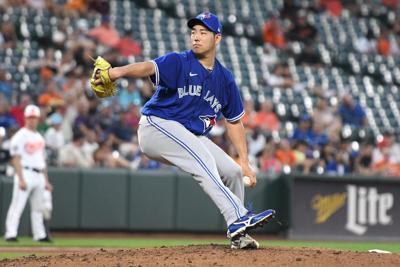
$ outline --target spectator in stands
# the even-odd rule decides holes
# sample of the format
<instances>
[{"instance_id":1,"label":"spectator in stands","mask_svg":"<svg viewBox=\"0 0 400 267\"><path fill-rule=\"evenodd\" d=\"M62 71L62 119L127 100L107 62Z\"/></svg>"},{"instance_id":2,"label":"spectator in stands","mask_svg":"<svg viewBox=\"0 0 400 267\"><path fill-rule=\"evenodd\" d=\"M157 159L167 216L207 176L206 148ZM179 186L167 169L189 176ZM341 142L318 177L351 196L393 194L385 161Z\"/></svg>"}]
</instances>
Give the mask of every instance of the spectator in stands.
<instances>
[{"instance_id":1,"label":"spectator in stands","mask_svg":"<svg viewBox=\"0 0 400 267\"><path fill-rule=\"evenodd\" d=\"M295 157L295 169L299 172L303 173L304 174L308 174L311 172L312 168L316 163L316 161L314 158L313 149L309 146L307 142L306 142L302 140L295 142L293 146L293 150Z\"/></svg>"},{"instance_id":2,"label":"spectator in stands","mask_svg":"<svg viewBox=\"0 0 400 267\"><path fill-rule=\"evenodd\" d=\"M48 123L50 127L45 131L44 136L46 143L46 149L48 161L49 165L57 165L57 159L59 151L65 144L65 139L63 134L61 130L61 126L63 118L62 117L59 113L55 112L47 119Z\"/></svg>"},{"instance_id":3,"label":"spectator in stands","mask_svg":"<svg viewBox=\"0 0 400 267\"><path fill-rule=\"evenodd\" d=\"M380 161L384 160L384 155L386 152L388 163L395 164L400 164L400 144L396 142L395 135L393 131L385 131L383 136L382 139L377 142L377 146L374 149L372 154L372 158L373 164L375 164Z\"/></svg>"},{"instance_id":4,"label":"spectator in stands","mask_svg":"<svg viewBox=\"0 0 400 267\"><path fill-rule=\"evenodd\" d=\"M15 48L16 45L18 40L17 35L15 31L14 26L11 21L5 21L4 23L3 21L0 27L0 48L3 49L11 48Z\"/></svg>"},{"instance_id":5,"label":"spectator in stands","mask_svg":"<svg viewBox=\"0 0 400 267\"><path fill-rule=\"evenodd\" d=\"M107 100L102 102L101 107L97 98L92 96L89 100L89 102L87 98L83 98L79 100L77 108L78 113L75 119L73 124L73 128L78 128L86 135L88 130L91 129L95 131L97 136L99 140L105 140L110 133L110 127L112 123L112 119L110 116L109 111L111 103Z\"/></svg>"},{"instance_id":6,"label":"spectator in stands","mask_svg":"<svg viewBox=\"0 0 400 267\"><path fill-rule=\"evenodd\" d=\"M58 113L56 112L51 115L48 119L48 123L50 126L45 133L44 137L46 142L47 147L51 150L56 152L60 149L65 145L65 141L64 136L61 130L61 125L63 121L63 120L62 116Z\"/></svg>"},{"instance_id":7,"label":"spectator in stands","mask_svg":"<svg viewBox=\"0 0 400 267\"><path fill-rule=\"evenodd\" d=\"M74 117L73 124L72 128L73 127L74 129L78 129L84 133L86 133L88 129L92 129L95 130L96 124L94 121L94 118L91 117L89 113L89 102L86 98L82 98L77 101L76 106L76 110L77 114L75 115L71 114L71 117ZM71 113L75 112L71 109Z\"/></svg>"},{"instance_id":8,"label":"spectator in stands","mask_svg":"<svg viewBox=\"0 0 400 267\"><path fill-rule=\"evenodd\" d=\"M325 169L326 173L331 174L342 175L349 174L351 171L350 160L348 152L347 154L347 149L342 148L347 146L346 140L341 141L339 144L340 149L336 149L337 145L335 144L330 143L324 147L324 151Z\"/></svg>"},{"instance_id":9,"label":"spectator in stands","mask_svg":"<svg viewBox=\"0 0 400 267\"><path fill-rule=\"evenodd\" d=\"M17 126L17 123L15 119L10 112L10 106L7 100L0 94L0 127L2 127L7 130L8 129L13 128Z\"/></svg>"},{"instance_id":10,"label":"spectator in stands","mask_svg":"<svg viewBox=\"0 0 400 267\"><path fill-rule=\"evenodd\" d=\"M63 134L66 141L72 140L73 130L74 121L78 114L77 109L78 104L79 100L78 99L85 99L87 98L81 96L78 98L78 95L66 94L64 98L65 102L65 104L61 110L60 108L60 114L62 114L63 118L63 122L61 126L61 129Z\"/></svg>"},{"instance_id":11,"label":"spectator in stands","mask_svg":"<svg viewBox=\"0 0 400 267\"><path fill-rule=\"evenodd\" d=\"M275 49L272 45L268 44L264 44L263 51L264 49L263 57L262 55L261 62L269 67L273 67L274 66L280 62L280 60L278 56L277 49Z\"/></svg>"},{"instance_id":12,"label":"spectator in stands","mask_svg":"<svg viewBox=\"0 0 400 267\"><path fill-rule=\"evenodd\" d=\"M116 46L119 42L120 38L118 31L110 24L108 16L103 16L102 19L101 25L90 30L88 34L88 36L94 39L99 42L99 43L112 48Z\"/></svg>"},{"instance_id":13,"label":"spectator in stands","mask_svg":"<svg viewBox=\"0 0 400 267\"><path fill-rule=\"evenodd\" d=\"M60 84L62 88L60 93L64 96L68 94L79 96L85 93L85 81L82 80L83 68L80 66L76 67L75 68L75 69L68 72L63 75L62 80L59 84Z\"/></svg>"},{"instance_id":14,"label":"spectator in stands","mask_svg":"<svg viewBox=\"0 0 400 267\"><path fill-rule=\"evenodd\" d=\"M342 173L342 167L343 169L343 174L347 174L352 172L354 167L354 161L357 154L352 148L351 144L351 140L352 139L348 138L341 137L337 152L338 171L341 175Z\"/></svg>"},{"instance_id":15,"label":"spectator in stands","mask_svg":"<svg viewBox=\"0 0 400 267\"><path fill-rule=\"evenodd\" d=\"M141 87L142 85L142 81L140 80L135 81L130 81L127 88L123 88L120 92L118 96L118 103L122 110L127 110L130 105L134 105L141 106L141 98L140 93L137 89L137 87Z\"/></svg>"},{"instance_id":16,"label":"spectator in stands","mask_svg":"<svg viewBox=\"0 0 400 267\"><path fill-rule=\"evenodd\" d=\"M389 37L388 33L389 32L385 29L381 31L381 35L378 37L377 44L377 49L378 53L384 56L389 56L391 53L391 49Z\"/></svg>"},{"instance_id":17,"label":"spectator in stands","mask_svg":"<svg viewBox=\"0 0 400 267\"><path fill-rule=\"evenodd\" d=\"M326 133L326 129L318 122L316 122L314 121L312 129L312 133L309 138L308 140L308 144L312 147L315 148L319 148L327 144L329 141L328 135Z\"/></svg>"},{"instance_id":18,"label":"spectator in stands","mask_svg":"<svg viewBox=\"0 0 400 267\"><path fill-rule=\"evenodd\" d=\"M334 111L329 105L327 97L321 96L317 99L317 103L312 116L313 121L318 123L324 129L330 140L334 141L338 141L342 125L339 117L335 116Z\"/></svg>"},{"instance_id":19,"label":"spectator in stands","mask_svg":"<svg viewBox=\"0 0 400 267\"><path fill-rule=\"evenodd\" d=\"M254 118L256 113L254 109L254 104L252 100L250 99L246 99L248 100L244 100L244 109L245 113L242 118L242 122L246 130L255 128L254 127Z\"/></svg>"},{"instance_id":20,"label":"spectator in stands","mask_svg":"<svg viewBox=\"0 0 400 267\"><path fill-rule=\"evenodd\" d=\"M255 127L252 131L247 134L248 149L248 153L253 156L255 156L260 153L263 149L266 143L266 139L263 133L260 129L259 127Z\"/></svg>"},{"instance_id":21,"label":"spectator in stands","mask_svg":"<svg viewBox=\"0 0 400 267\"><path fill-rule=\"evenodd\" d=\"M273 109L273 102L270 100L265 100L264 102L259 105L261 105L260 109L254 116L253 122L253 126L258 128L262 130L262 131L266 133L270 133L274 131L279 131L280 127L280 122L278 118Z\"/></svg>"},{"instance_id":22,"label":"spectator in stands","mask_svg":"<svg viewBox=\"0 0 400 267\"><path fill-rule=\"evenodd\" d=\"M288 166L292 167L295 166L296 162L296 157L294 152L292 148L291 147L290 142L286 139L282 139L276 151L276 157L280 162L283 166Z\"/></svg>"},{"instance_id":23,"label":"spectator in stands","mask_svg":"<svg viewBox=\"0 0 400 267\"><path fill-rule=\"evenodd\" d=\"M138 56L142 54L142 50L139 44L132 39L132 32L130 31L125 31L123 35L119 40L115 46L115 47L119 52L121 55L127 58L131 56Z\"/></svg>"},{"instance_id":24,"label":"spectator in stands","mask_svg":"<svg viewBox=\"0 0 400 267\"><path fill-rule=\"evenodd\" d=\"M49 83L54 82L54 78L56 70L54 66L50 66L44 65L46 66L41 66L39 69L39 73L40 83L38 87L39 87L39 92L36 93L42 93L46 88Z\"/></svg>"},{"instance_id":25,"label":"spectator in stands","mask_svg":"<svg viewBox=\"0 0 400 267\"><path fill-rule=\"evenodd\" d=\"M26 106L32 103L32 100L30 95L25 93L23 93L20 98L19 104L12 106L10 112L16 120L17 123L19 127L23 127L25 124L24 111Z\"/></svg>"},{"instance_id":26,"label":"spectator in stands","mask_svg":"<svg viewBox=\"0 0 400 267\"><path fill-rule=\"evenodd\" d=\"M39 105L43 106L54 107L58 107L64 105L64 100L61 94L60 94L56 84L54 81L50 81L47 85L44 92L39 96L38 101Z\"/></svg>"},{"instance_id":27,"label":"spectator in stands","mask_svg":"<svg viewBox=\"0 0 400 267\"><path fill-rule=\"evenodd\" d=\"M92 129L87 129L87 130L85 133L85 141L82 147L83 153L93 158L94 153L99 147L99 145L97 141L97 137L96 132Z\"/></svg>"},{"instance_id":28,"label":"spectator in stands","mask_svg":"<svg viewBox=\"0 0 400 267\"><path fill-rule=\"evenodd\" d=\"M373 151L374 148L372 144L368 143L367 143L360 146L360 151L358 157L356 158L355 165L355 172L356 172L362 175L374 175L375 173L373 169L373 159L372 161L373 153L372 155Z\"/></svg>"},{"instance_id":29,"label":"spectator in stands","mask_svg":"<svg viewBox=\"0 0 400 267\"><path fill-rule=\"evenodd\" d=\"M381 155L381 159L373 159L372 169L378 174L380 175L387 176L400 176L400 164L392 162L390 156L390 147L386 143L384 144L378 144L380 151Z\"/></svg>"},{"instance_id":30,"label":"spectator in stands","mask_svg":"<svg viewBox=\"0 0 400 267\"><path fill-rule=\"evenodd\" d=\"M260 171L265 172L271 174L278 174L281 172L282 166L281 162L275 157L275 153L276 153L274 144L270 143L268 143L264 148L258 160L259 166Z\"/></svg>"},{"instance_id":31,"label":"spectator in stands","mask_svg":"<svg viewBox=\"0 0 400 267\"><path fill-rule=\"evenodd\" d=\"M313 43L315 42L318 35L317 33L317 29L313 26L307 22L307 20L306 13L302 12L300 12L295 23L294 24L289 30L288 34L288 38L292 41L296 41L304 43Z\"/></svg>"},{"instance_id":32,"label":"spectator in stands","mask_svg":"<svg viewBox=\"0 0 400 267\"><path fill-rule=\"evenodd\" d=\"M139 169L145 169L149 170L154 169L159 169L161 167L161 163L157 161L149 159L145 154L141 153L140 158L140 162L138 168Z\"/></svg>"},{"instance_id":33,"label":"spectator in stands","mask_svg":"<svg viewBox=\"0 0 400 267\"><path fill-rule=\"evenodd\" d=\"M292 78L290 74L289 70L287 66L283 64L279 64L274 67L274 68L272 73L266 75L265 79L266 79L268 85L273 86L271 87L291 88L295 85L295 81Z\"/></svg>"},{"instance_id":34,"label":"spectator in stands","mask_svg":"<svg viewBox=\"0 0 400 267\"><path fill-rule=\"evenodd\" d=\"M110 132L115 135L115 136L118 140L119 143L128 142L132 142L133 137L135 134L134 129L128 125L128 121L126 120L129 116L126 116L126 112L120 112L117 119L112 118L111 125L109 125Z\"/></svg>"},{"instance_id":35,"label":"spectator in stands","mask_svg":"<svg viewBox=\"0 0 400 267\"><path fill-rule=\"evenodd\" d=\"M139 124L141 113L140 115L140 110L139 106L134 105L130 105L127 110L124 114L124 120L127 126L131 128L136 134L137 130Z\"/></svg>"},{"instance_id":36,"label":"spectator in stands","mask_svg":"<svg viewBox=\"0 0 400 267\"><path fill-rule=\"evenodd\" d=\"M272 45L277 48L281 49L285 49L286 47L285 34L283 28L280 24L278 17L273 15L269 20L265 22L263 29L263 39L264 43L267 43Z\"/></svg>"},{"instance_id":37,"label":"spectator in stands","mask_svg":"<svg viewBox=\"0 0 400 267\"><path fill-rule=\"evenodd\" d=\"M308 150L309 152L309 147L307 143L305 141L302 140L294 142L293 146L293 150L295 157L295 164L298 166L303 164L307 156Z\"/></svg>"},{"instance_id":38,"label":"spectator in stands","mask_svg":"<svg viewBox=\"0 0 400 267\"><path fill-rule=\"evenodd\" d=\"M83 148L84 140L84 136L82 132L78 130L76 130L73 135L72 141L61 148L59 152L58 158L59 166L70 167L78 167L89 168L94 166L94 162L92 156L84 153Z\"/></svg>"},{"instance_id":39,"label":"spectator in stands","mask_svg":"<svg viewBox=\"0 0 400 267\"><path fill-rule=\"evenodd\" d=\"M113 113L113 106L111 101L103 101L99 107L98 113L92 118L94 120L92 120L95 126L99 140L102 141L108 139L111 134L115 136L113 132L113 126L115 125L115 121L117 118ZM118 137L117 139L114 139L114 141L119 141Z\"/></svg>"},{"instance_id":40,"label":"spectator in stands","mask_svg":"<svg viewBox=\"0 0 400 267\"><path fill-rule=\"evenodd\" d=\"M99 147L94 153L94 158L96 166L100 167L115 168L123 168L134 169L135 166L130 162L121 156L119 152L118 151L113 149L113 145L114 141L112 136L110 135L108 139L101 143L100 143Z\"/></svg>"},{"instance_id":41,"label":"spectator in stands","mask_svg":"<svg viewBox=\"0 0 400 267\"><path fill-rule=\"evenodd\" d=\"M292 142L296 142L301 141L305 142L310 145L313 143L312 141L315 135L315 134L312 128L313 127L312 123L313 125L312 117L306 114L301 116L297 127L294 131L292 136L291 138Z\"/></svg>"},{"instance_id":42,"label":"spectator in stands","mask_svg":"<svg viewBox=\"0 0 400 267\"><path fill-rule=\"evenodd\" d=\"M7 73L5 70L1 69L0 70L0 94L2 94L6 97L8 101L11 101L12 99L12 87L9 81L8 80Z\"/></svg>"},{"instance_id":43,"label":"spectator in stands","mask_svg":"<svg viewBox=\"0 0 400 267\"><path fill-rule=\"evenodd\" d=\"M376 50L376 42L374 34L375 33L371 30L373 29L368 29L367 33L365 36L363 35L356 40L355 44L355 48L358 52L366 54L370 54L375 52Z\"/></svg>"},{"instance_id":44,"label":"spectator in stands","mask_svg":"<svg viewBox=\"0 0 400 267\"><path fill-rule=\"evenodd\" d=\"M351 94L344 94L342 97L342 101L339 108L339 114L341 118L343 124L347 124L351 126L356 128L360 128L366 125L367 124L367 120L366 115L364 110L359 103L355 103Z\"/></svg>"}]
</instances>

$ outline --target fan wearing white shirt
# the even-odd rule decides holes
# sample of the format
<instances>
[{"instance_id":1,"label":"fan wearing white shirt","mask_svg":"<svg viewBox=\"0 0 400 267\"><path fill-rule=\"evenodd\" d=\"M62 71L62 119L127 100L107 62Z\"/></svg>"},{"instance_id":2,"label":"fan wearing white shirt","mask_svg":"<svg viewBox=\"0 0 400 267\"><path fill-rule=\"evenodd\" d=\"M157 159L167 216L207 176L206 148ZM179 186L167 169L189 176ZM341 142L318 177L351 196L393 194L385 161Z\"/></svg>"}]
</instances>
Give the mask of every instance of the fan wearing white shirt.
<instances>
[{"instance_id":1,"label":"fan wearing white shirt","mask_svg":"<svg viewBox=\"0 0 400 267\"><path fill-rule=\"evenodd\" d=\"M61 129L61 125L63 120L63 118L59 113L55 113L51 115L49 119L49 123L52 127L48 128L44 135L46 146L52 150L57 151L65 144L65 139L63 133Z\"/></svg>"}]
</instances>

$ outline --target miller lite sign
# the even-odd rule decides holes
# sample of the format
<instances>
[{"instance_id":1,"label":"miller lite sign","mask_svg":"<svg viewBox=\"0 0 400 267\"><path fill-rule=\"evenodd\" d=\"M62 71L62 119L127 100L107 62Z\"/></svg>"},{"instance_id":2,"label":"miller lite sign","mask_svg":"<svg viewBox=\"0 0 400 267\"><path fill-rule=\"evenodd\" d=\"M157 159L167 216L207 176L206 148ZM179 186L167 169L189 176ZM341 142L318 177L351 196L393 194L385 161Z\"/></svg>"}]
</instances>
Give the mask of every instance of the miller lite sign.
<instances>
[{"instance_id":1,"label":"miller lite sign","mask_svg":"<svg viewBox=\"0 0 400 267\"><path fill-rule=\"evenodd\" d=\"M368 187L352 185L347 185L347 216L346 229L351 232L358 235L362 235L367 231L368 227L379 224L382 225L388 225L392 223L392 216L388 213L393 206L394 202L394 196L390 193L378 193L377 187Z\"/></svg>"},{"instance_id":2,"label":"miller lite sign","mask_svg":"<svg viewBox=\"0 0 400 267\"><path fill-rule=\"evenodd\" d=\"M325 177L304 177L295 177L292 188L291 209L291 220L292 224L289 230L289 236L292 238L313 239L343 239L362 240L370 239L377 240L391 240L396 241L400 240L400 181L385 179L356 179L341 177L337 179L333 178L328 179Z\"/></svg>"}]
</instances>

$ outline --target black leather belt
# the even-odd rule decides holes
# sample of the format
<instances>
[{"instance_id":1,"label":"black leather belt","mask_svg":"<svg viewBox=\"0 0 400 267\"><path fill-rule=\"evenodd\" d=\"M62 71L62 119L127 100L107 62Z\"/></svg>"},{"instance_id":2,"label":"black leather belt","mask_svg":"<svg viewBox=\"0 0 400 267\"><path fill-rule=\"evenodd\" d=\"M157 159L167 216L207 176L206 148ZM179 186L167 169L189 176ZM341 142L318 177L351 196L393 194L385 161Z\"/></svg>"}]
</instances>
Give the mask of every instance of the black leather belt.
<instances>
[{"instance_id":1,"label":"black leather belt","mask_svg":"<svg viewBox=\"0 0 400 267\"><path fill-rule=\"evenodd\" d=\"M35 168L25 166L22 168L29 170L39 173L42 173L43 171L43 170Z\"/></svg>"}]
</instances>

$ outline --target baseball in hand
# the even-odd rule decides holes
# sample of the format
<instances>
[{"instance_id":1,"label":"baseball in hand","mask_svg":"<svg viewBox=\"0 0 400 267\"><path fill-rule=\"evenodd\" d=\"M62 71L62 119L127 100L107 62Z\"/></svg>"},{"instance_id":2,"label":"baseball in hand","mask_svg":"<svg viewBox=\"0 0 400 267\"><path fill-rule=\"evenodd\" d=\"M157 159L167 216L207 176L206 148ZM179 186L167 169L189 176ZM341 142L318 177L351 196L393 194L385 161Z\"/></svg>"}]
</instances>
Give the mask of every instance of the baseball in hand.
<instances>
[{"instance_id":1,"label":"baseball in hand","mask_svg":"<svg viewBox=\"0 0 400 267\"><path fill-rule=\"evenodd\" d=\"M248 187L252 184L251 183L250 177L246 176L243 177L243 182L246 187Z\"/></svg>"}]
</instances>

